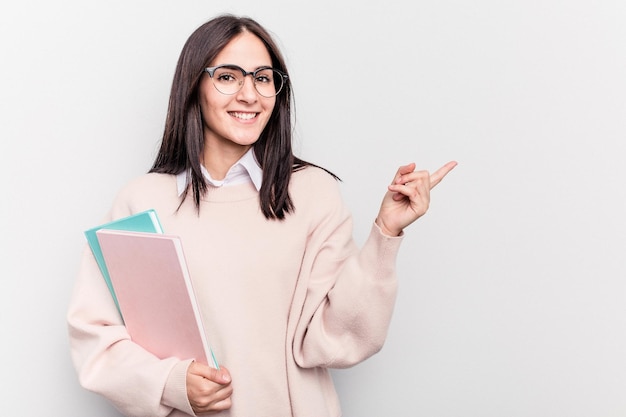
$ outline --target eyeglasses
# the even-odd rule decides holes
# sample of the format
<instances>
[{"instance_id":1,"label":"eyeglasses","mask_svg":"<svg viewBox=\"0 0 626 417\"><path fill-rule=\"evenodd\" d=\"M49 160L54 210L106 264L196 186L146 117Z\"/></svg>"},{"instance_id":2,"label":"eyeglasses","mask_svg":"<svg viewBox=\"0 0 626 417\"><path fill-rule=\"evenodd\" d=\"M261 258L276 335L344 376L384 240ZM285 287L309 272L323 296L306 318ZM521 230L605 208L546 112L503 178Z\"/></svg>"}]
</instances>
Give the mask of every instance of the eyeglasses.
<instances>
[{"instance_id":1,"label":"eyeglasses","mask_svg":"<svg viewBox=\"0 0 626 417\"><path fill-rule=\"evenodd\" d=\"M269 67L262 67L254 71L248 72L236 65L228 64L210 67L204 69L210 76L216 89L221 93L227 95L231 95L240 91L243 86L246 76L251 75L255 89L263 97L270 98L279 94L288 79L287 75L276 69Z\"/></svg>"}]
</instances>

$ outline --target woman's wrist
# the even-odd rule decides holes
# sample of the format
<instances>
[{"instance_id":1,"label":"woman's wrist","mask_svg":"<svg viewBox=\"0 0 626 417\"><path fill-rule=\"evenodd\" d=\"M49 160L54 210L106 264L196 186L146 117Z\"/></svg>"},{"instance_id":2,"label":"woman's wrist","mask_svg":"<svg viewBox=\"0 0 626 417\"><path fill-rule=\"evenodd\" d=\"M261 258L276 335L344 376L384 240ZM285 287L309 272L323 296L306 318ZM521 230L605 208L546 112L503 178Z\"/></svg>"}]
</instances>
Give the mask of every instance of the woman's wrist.
<instances>
[{"instance_id":1,"label":"woman's wrist","mask_svg":"<svg viewBox=\"0 0 626 417\"><path fill-rule=\"evenodd\" d=\"M402 230L395 231L386 227L383 221L382 222L378 216L375 220L375 223L379 228L384 235L391 237L399 237L402 232Z\"/></svg>"}]
</instances>

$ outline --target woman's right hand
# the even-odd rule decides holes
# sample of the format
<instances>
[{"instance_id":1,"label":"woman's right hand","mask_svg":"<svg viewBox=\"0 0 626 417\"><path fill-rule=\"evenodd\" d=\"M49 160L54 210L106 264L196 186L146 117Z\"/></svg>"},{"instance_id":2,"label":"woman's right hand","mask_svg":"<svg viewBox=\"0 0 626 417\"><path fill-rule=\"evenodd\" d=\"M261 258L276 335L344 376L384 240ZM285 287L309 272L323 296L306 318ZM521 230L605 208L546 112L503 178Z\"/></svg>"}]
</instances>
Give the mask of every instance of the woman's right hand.
<instances>
[{"instance_id":1,"label":"woman's right hand","mask_svg":"<svg viewBox=\"0 0 626 417\"><path fill-rule=\"evenodd\" d=\"M232 393L231 378L230 374L226 368L221 366L219 370L196 362L192 362L188 368L186 380L187 392L188 398L194 412L198 415L212 413L229 409L231 406L231 397Z\"/></svg>"}]
</instances>

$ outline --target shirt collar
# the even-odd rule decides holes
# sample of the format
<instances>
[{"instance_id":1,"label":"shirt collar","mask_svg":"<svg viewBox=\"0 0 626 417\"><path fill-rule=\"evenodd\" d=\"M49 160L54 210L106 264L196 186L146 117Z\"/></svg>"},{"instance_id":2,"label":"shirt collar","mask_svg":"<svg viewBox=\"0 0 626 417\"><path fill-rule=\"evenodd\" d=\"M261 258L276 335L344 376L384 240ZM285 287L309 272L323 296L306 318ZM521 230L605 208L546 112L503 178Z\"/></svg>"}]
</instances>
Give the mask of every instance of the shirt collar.
<instances>
[{"instance_id":1,"label":"shirt collar","mask_svg":"<svg viewBox=\"0 0 626 417\"><path fill-rule=\"evenodd\" d=\"M262 184L262 170L258 163L251 147L229 170L223 180L214 180L203 165L201 167L202 172L206 181L211 185L217 187L228 186L252 182L258 192ZM177 186L179 197L185 191L188 185L187 172L183 171L177 175Z\"/></svg>"}]
</instances>

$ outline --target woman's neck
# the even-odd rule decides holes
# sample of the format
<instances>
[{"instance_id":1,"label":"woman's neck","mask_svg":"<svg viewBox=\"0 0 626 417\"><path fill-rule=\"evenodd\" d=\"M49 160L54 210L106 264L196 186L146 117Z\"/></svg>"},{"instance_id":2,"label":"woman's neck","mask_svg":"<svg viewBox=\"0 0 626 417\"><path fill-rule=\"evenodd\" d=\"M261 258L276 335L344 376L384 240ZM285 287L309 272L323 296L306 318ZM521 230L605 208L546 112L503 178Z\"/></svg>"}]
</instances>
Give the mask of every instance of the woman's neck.
<instances>
[{"instance_id":1,"label":"woman's neck","mask_svg":"<svg viewBox=\"0 0 626 417\"><path fill-rule=\"evenodd\" d=\"M205 150L204 148L202 163L209 173L211 177L216 180L223 180L232 166L250 149L251 145L241 146L242 145L237 145L229 147L211 147L205 142Z\"/></svg>"}]
</instances>

